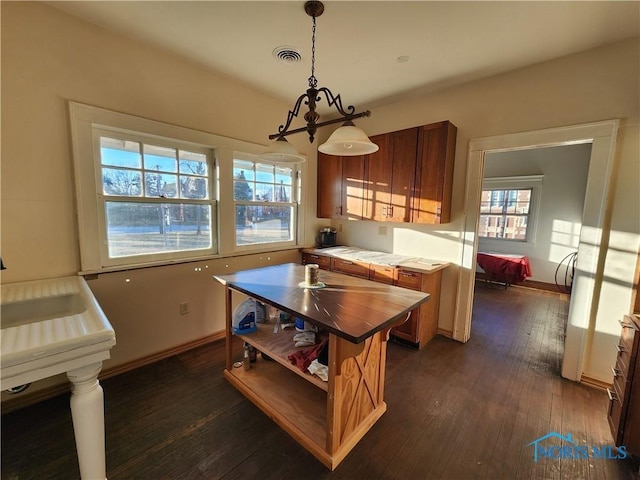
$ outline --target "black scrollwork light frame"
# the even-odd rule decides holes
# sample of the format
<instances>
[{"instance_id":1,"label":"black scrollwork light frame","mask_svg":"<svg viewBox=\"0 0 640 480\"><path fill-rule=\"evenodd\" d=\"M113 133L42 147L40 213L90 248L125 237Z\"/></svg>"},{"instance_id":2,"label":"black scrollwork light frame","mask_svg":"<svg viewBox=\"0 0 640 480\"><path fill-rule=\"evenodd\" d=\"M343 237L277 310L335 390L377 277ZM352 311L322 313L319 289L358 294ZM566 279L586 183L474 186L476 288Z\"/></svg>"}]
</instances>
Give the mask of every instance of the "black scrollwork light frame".
<instances>
[{"instance_id":1,"label":"black scrollwork light frame","mask_svg":"<svg viewBox=\"0 0 640 480\"><path fill-rule=\"evenodd\" d=\"M282 139L289 135L306 131L309 136L309 141L313 144L317 128L345 121L348 126L353 119L371 116L371 112L368 110L355 114L355 107L350 105L344 110L340 94L335 95L326 87L317 88L317 80L315 76L315 42L316 18L324 12L324 4L319 1L307 1L304 6L306 13L312 17L313 24L312 37L312 48L311 75L308 80L309 86L305 93L299 96L292 109L288 113L286 123L278 127L278 133L269 135L269 139ZM318 123L320 116L316 111L316 103L322 100L321 94L324 94L329 107L334 106L342 117ZM307 126L289 130L292 120L298 117L303 102L310 109L303 115Z\"/></svg>"}]
</instances>

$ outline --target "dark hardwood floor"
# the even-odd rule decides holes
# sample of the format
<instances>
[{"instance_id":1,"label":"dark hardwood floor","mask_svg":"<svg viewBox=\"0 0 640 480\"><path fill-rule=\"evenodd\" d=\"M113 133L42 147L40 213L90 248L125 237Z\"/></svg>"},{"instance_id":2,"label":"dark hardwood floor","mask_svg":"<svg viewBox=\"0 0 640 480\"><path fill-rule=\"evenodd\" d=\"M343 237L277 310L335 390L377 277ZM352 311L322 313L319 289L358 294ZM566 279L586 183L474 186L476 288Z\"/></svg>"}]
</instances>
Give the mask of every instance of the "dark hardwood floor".
<instances>
[{"instance_id":1,"label":"dark hardwood floor","mask_svg":"<svg viewBox=\"0 0 640 480\"><path fill-rule=\"evenodd\" d=\"M479 284L476 292L471 341L465 345L439 336L420 352L389 343L386 390L387 412L336 470L331 473L223 379L223 343L212 344L102 382L105 394L107 467L108 479L329 479L637 479L638 459L533 459L532 441L553 431L570 435L578 445L605 446L613 443L606 419L607 398L604 392L562 379L560 373L567 305L560 295L519 288L490 288ZM71 479L79 477L67 394L2 416L2 480Z\"/></svg>"}]
</instances>

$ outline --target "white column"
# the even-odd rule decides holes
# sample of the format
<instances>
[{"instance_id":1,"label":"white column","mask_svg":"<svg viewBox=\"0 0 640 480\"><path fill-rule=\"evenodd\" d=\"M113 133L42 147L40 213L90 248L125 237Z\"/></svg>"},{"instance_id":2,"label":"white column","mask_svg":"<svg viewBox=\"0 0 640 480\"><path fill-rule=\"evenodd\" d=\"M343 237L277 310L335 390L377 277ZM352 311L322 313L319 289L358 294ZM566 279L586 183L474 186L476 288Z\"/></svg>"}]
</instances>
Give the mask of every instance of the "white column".
<instances>
[{"instance_id":1,"label":"white column","mask_svg":"<svg viewBox=\"0 0 640 480\"><path fill-rule=\"evenodd\" d=\"M97 379L103 363L99 362L67 372L68 377L72 384L72 391L70 401L81 479L86 480L106 479L105 444L104 414L103 391Z\"/></svg>"}]
</instances>

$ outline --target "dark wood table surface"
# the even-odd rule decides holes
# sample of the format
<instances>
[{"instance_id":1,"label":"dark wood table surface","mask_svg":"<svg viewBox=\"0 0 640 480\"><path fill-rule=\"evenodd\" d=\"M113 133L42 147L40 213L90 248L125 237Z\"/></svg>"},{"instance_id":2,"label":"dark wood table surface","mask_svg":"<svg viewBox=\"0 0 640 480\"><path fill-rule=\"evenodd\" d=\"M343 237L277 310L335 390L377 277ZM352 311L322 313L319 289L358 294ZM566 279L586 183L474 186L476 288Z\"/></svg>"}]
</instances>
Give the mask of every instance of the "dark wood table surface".
<instances>
[{"instance_id":1,"label":"dark wood table surface","mask_svg":"<svg viewBox=\"0 0 640 480\"><path fill-rule=\"evenodd\" d=\"M305 266L291 263L241 271L231 274L214 276L214 278L226 286L277 308L354 343L359 343L379 331L391 325L421 304L428 300L429 294L324 270L319 271L319 281L327 285L322 288L304 288L300 286L305 277Z\"/></svg>"}]
</instances>

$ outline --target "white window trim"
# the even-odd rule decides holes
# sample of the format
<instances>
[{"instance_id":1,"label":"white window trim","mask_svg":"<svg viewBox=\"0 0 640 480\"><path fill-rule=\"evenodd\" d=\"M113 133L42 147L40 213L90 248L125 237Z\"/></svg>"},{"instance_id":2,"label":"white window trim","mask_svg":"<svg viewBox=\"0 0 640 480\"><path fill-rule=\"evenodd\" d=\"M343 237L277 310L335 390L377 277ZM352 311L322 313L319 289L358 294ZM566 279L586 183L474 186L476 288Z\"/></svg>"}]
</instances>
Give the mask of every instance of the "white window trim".
<instances>
[{"instance_id":1,"label":"white window trim","mask_svg":"<svg viewBox=\"0 0 640 480\"><path fill-rule=\"evenodd\" d=\"M121 113L70 101L69 104L73 160L74 164L81 267L81 274L120 270L227 256L245 252L249 250L257 252L281 249L281 245L257 245L250 249L234 247L235 235L228 226L228 219L233 217L233 190L232 167L234 150L258 156L266 147L261 145ZM217 192L218 211L211 214L217 219L217 233L218 253L214 255L204 255L199 251L187 257L113 265L103 259L105 237L102 236L96 186L96 179L100 177L99 166L94 159L93 127L115 131L130 132L138 132L148 137L176 139L185 144L189 143L214 149L217 165L212 166L212 192ZM302 226L301 208L298 209L296 238L299 238ZM303 164L297 168L303 168Z\"/></svg>"},{"instance_id":2,"label":"white window trim","mask_svg":"<svg viewBox=\"0 0 640 480\"><path fill-rule=\"evenodd\" d=\"M497 177L484 178L482 184L482 190L495 190L499 189L508 190L531 189L532 193L530 203L530 211L528 216L526 240L521 240L486 237L482 237L478 236L478 241L482 242L483 246L498 249L506 243L513 244L534 246L536 237L540 206L542 194L543 175L530 175L526 176L519 176ZM478 220L482 214L478 212Z\"/></svg>"}]
</instances>

